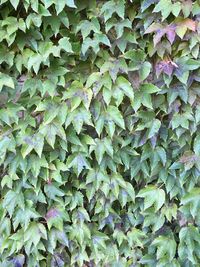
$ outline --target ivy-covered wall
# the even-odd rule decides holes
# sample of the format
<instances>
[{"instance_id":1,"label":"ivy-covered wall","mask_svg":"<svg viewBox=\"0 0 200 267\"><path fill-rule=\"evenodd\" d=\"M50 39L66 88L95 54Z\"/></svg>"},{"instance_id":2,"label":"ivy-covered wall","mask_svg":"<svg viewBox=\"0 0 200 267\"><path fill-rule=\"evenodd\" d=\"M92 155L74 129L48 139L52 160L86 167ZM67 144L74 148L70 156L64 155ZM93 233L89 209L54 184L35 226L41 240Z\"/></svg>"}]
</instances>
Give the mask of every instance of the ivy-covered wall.
<instances>
[{"instance_id":1,"label":"ivy-covered wall","mask_svg":"<svg viewBox=\"0 0 200 267\"><path fill-rule=\"evenodd\" d=\"M200 56L199 52L200 34L200 1L182 0L111 0L107 1L89 0L0 0L0 267L7 267L137 267L187 267L200 266Z\"/></svg>"}]
</instances>

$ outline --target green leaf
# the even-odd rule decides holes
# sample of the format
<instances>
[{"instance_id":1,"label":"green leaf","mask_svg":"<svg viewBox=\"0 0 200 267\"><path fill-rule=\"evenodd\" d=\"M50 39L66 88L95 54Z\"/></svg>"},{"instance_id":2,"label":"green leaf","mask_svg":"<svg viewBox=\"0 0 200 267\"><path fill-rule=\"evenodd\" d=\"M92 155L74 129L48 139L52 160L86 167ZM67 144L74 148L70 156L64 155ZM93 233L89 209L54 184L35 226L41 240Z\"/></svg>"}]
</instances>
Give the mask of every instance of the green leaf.
<instances>
[{"instance_id":1,"label":"green leaf","mask_svg":"<svg viewBox=\"0 0 200 267\"><path fill-rule=\"evenodd\" d=\"M180 241L178 248L178 254L181 260L184 261L189 260L189 261L192 265L195 264L196 264L196 258L198 254L198 252L200 248L200 236L199 229L196 227L192 225L190 225L186 227L182 227L179 233L179 237Z\"/></svg>"},{"instance_id":2,"label":"green leaf","mask_svg":"<svg viewBox=\"0 0 200 267\"><path fill-rule=\"evenodd\" d=\"M151 66L150 62L144 62L140 70L139 69L139 74L141 81L144 81L149 75L152 67Z\"/></svg>"},{"instance_id":3,"label":"green leaf","mask_svg":"<svg viewBox=\"0 0 200 267\"><path fill-rule=\"evenodd\" d=\"M19 4L19 0L10 0L11 3L14 8L17 9L17 8Z\"/></svg>"},{"instance_id":4,"label":"green leaf","mask_svg":"<svg viewBox=\"0 0 200 267\"><path fill-rule=\"evenodd\" d=\"M161 89L154 85L150 83L144 83L141 87L142 92L149 94L157 93L157 92L161 91Z\"/></svg>"},{"instance_id":5,"label":"green leaf","mask_svg":"<svg viewBox=\"0 0 200 267\"><path fill-rule=\"evenodd\" d=\"M195 218L200 208L200 188L193 188L190 192L186 193L181 199L181 205L185 205L181 207L181 211L183 208L183 212L187 206L188 210L189 208L189 211L194 218Z\"/></svg>"},{"instance_id":6,"label":"green leaf","mask_svg":"<svg viewBox=\"0 0 200 267\"><path fill-rule=\"evenodd\" d=\"M72 53L73 52L71 44L69 41L69 38L68 37L64 37L60 39L58 43L60 48L64 50L69 53Z\"/></svg>"},{"instance_id":7,"label":"green leaf","mask_svg":"<svg viewBox=\"0 0 200 267\"><path fill-rule=\"evenodd\" d=\"M33 243L35 247L37 246L41 238L46 239L47 239L47 235L46 230L43 224L39 223L31 222L27 230L25 231L24 236L24 243L29 242L29 246Z\"/></svg>"},{"instance_id":8,"label":"green leaf","mask_svg":"<svg viewBox=\"0 0 200 267\"><path fill-rule=\"evenodd\" d=\"M151 138L156 134L157 134L161 126L161 122L157 119L154 119L151 124L149 128L147 137L150 138Z\"/></svg>"},{"instance_id":9,"label":"green leaf","mask_svg":"<svg viewBox=\"0 0 200 267\"><path fill-rule=\"evenodd\" d=\"M144 242L146 238L147 237L145 233L138 229L134 228L132 230L128 231L127 235L128 239L128 242L131 247L138 247L143 248L144 246Z\"/></svg>"},{"instance_id":10,"label":"green leaf","mask_svg":"<svg viewBox=\"0 0 200 267\"><path fill-rule=\"evenodd\" d=\"M163 164L163 166L165 166L167 161L167 157L165 149L161 147L157 147L157 152Z\"/></svg>"},{"instance_id":11,"label":"green leaf","mask_svg":"<svg viewBox=\"0 0 200 267\"><path fill-rule=\"evenodd\" d=\"M125 11L124 1L120 1L116 2L111 0L112 1L106 1L108 2L104 3L101 9L101 12L104 16L104 20L106 21L111 18L114 12L116 12L120 18L124 19L124 15Z\"/></svg>"},{"instance_id":12,"label":"green leaf","mask_svg":"<svg viewBox=\"0 0 200 267\"><path fill-rule=\"evenodd\" d=\"M155 207L155 211L158 211L163 205L165 201L165 193L163 189L156 188L155 186L151 185L150 185L145 188L140 190L138 194L137 193L137 197L144 198L144 210L145 210L150 207L153 206Z\"/></svg>"},{"instance_id":13,"label":"green leaf","mask_svg":"<svg viewBox=\"0 0 200 267\"><path fill-rule=\"evenodd\" d=\"M3 73L0 73L0 91L2 90L3 86L6 86L11 88L14 89L15 87L13 79L8 75Z\"/></svg>"},{"instance_id":14,"label":"green leaf","mask_svg":"<svg viewBox=\"0 0 200 267\"><path fill-rule=\"evenodd\" d=\"M59 197L63 197L65 194L63 190L62 190L54 184L48 184L44 186L44 192L46 193L47 197L51 199L57 201L55 200L59 200L58 196Z\"/></svg>"},{"instance_id":15,"label":"green leaf","mask_svg":"<svg viewBox=\"0 0 200 267\"><path fill-rule=\"evenodd\" d=\"M76 6L74 0L66 0L66 5L72 8L76 8Z\"/></svg>"},{"instance_id":16,"label":"green leaf","mask_svg":"<svg viewBox=\"0 0 200 267\"><path fill-rule=\"evenodd\" d=\"M200 135L197 135L194 140L194 144L193 149L196 155L200 156Z\"/></svg>"},{"instance_id":17,"label":"green leaf","mask_svg":"<svg viewBox=\"0 0 200 267\"><path fill-rule=\"evenodd\" d=\"M3 201L2 206L5 210L6 209L10 216L12 216L13 213L15 208L18 207L20 207L23 211L24 207L24 197L22 193L23 192L12 191L14 190L9 190L6 194Z\"/></svg>"},{"instance_id":18,"label":"green leaf","mask_svg":"<svg viewBox=\"0 0 200 267\"><path fill-rule=\"evenodd\" d=\"M157 247L157 251L156 256L158 260L161 259L165 259L166 256L167 258L167 262L170 262L175 257L176 251L176 243L174 239L175 238L170 237L160 236L156 238L155 239L152 243L152 245Z\"/></svg>"},{"instance_id":19,"label":"green leaf","mask_svg":"<svg viewBox=\"0 0 200 267\"><path fill-rule=\"evenodd\" d=\"M116 81L116 85L122 90L125 95L129 97L132 102L134 98L134 92L130 82L123 77L124 76L119 76Z\"/></svg>"},{"instance_id":20,"label":"green leaf","mask_svg":"<svg viewBox=\"0 0 200 267\"><path fill-rule=\"evenodd\" d=\"M117 107L113 106L110 105L107 110L107 112L109 116L117 125L123 129L125 129L125 126L123 118L120 112Z\"/></svg>"},{"instance_id":21,"label":"green leaf","mask_svg":"<svg viewBox=\"0 0 200 267\"><path fill-rule=\"evenodd\" d=\"M41 125L40 129L40 133L44 136L47 141L52 148L54 147L56 138L56 135L60 137L61 139L66 140L66 136L64 130L61 125L57 124L59 123L54 122L54 123L47 124L45 125Z\"/></svg>"},{"instance_id":22,"label":"green leaf","mask_svg":"<svg viewBox=\"0 0 200 267\"><path fill-rule=\"evenodd\" d=\"M172 4L171 0L160 0L155 7L153 11L154 12L159 12L161 11L162 16L162 20L166 19L170 14L172 10Z\"/></svg>"},{"instance_id":23,"label":"green leaf","mask_svg":"<svg viewBox=\"0 0 200 267\"><path fill-rule=\"evenodd\" d=\"M90 165L84 154L78 153L74 153L74 154L68 157L66 164L68 168L69 168L73 167L77 175L81 175L80 174L84 168L88 169L92 169L90 167Z\"/></svg>"},{"instance_id":24,"label":"green leaf","mask_svg":"<svg viewBox=\"0 0 200 267\"><path fill-rule=\"evenodd\" d=\"M156 0L143 0L141 6L141 11L143 12L150 6L156 2Z\"/></svg>"},{"instance_id":25,"label":"green leaf","mask_svg":"<svg viewBox=\"0 0 200 267\"><path fill-rule=\"evenodd\" d=\"M34 70L36 74L38 73L40 66L42 62L42 56L39 54L35 54L29 58L28 63L28 70L29 70L33 67Z\"/></svg>"}]
</instances>

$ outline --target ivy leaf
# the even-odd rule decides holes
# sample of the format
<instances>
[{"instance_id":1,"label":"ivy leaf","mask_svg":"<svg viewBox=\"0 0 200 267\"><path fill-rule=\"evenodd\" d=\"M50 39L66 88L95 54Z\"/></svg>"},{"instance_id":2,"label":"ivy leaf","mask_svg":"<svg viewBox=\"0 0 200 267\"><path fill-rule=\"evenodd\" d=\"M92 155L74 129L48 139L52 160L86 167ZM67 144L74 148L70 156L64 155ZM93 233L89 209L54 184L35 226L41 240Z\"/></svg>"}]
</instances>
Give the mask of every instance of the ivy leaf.
<instances>
[{"instance_id":1,"label":"ivy leaf","mask_svg":"<svg viewBox=\"0 0 200 267\"><path fill-rule=\"evenodd\" d=\"M99 33L99 34L101 33L100 29L100 25L98 20L96 18L92 18L91 21L87 20L81 21L79 25L77 27L76 32L81 31L81 32L83 39L84 40L91 32L92 30L95 33Z\"/></svg>"},{"instance_id":2,"label":"ivy leaf","mask_svg":"<svg viewBox=\"0 0 200 267\"><path fill-rule=\"evenodd\" d=\"M125 95L129 97L132 102L134 98L134 92L130 82L123 77L124 76L119 76L116 81L116 85L123 91Z\"/></svg>"},{"instance_id":3,"label":"ivy leaf","mask_svg":"<svg viewBox=\"0 0 200 267\"><path fill-rule=\"evenodd\" d=\"M88 169L92 169L90 167L90 165L84 154L78 153L74 153L74 154L68 157L66 164L68 168L69 168L73 167L75 171L78 174L76 175L80 175L80 174L84 168Z\"/></svg>"},{"instance_id":4,"label":"ivy leaf","mask_svg":"<svg viewBox=\"0 0 200 267\"><path fill-rule=\"evenodd\" d=\"M90 47L91 47L95 54L97 54L99 52L100 48L100 44L103 44L109 47L111 46L110 41L106 35L101 33L95 33L92 40L90 37L85 38L83 42L81 51L84 57L86 53Z\"/></svg>"},{"instance_id":5,"label":"ivy leaf","mask_svg":"<svg viewBox=\"0 0 200 267\"><path fill-rule=\"evenodd\" d=\"M165 193L163 189L156 188L155 186L151 185L150 185L145 188L140 190L138 194L137 193L137 197L144 198L144 210L145 210L150 207L153 206L155 207L155 211L158 211L163 205L165 201Z\"/></svg>"},{"instance_id":6,"label":"ivy leaf","mask_svg":"<svg viewBox=\"0 0 200 267\"><path fill-rule=\"evenodd\" d=\"M145 233L140 230L136 228L131 229L133 230L128 231L127 235L128 239L128 242L131 247L138 247L143 248L145 242L144 242L147 237Z\"/></svg>"},{"instance_id":7,"label":"ivy leaf","mask_svg":"<svg viewBox=\"0 0 200 267\"><path fill-rule=\"evenodd\" d=\"M149 76L151 69L152 68L150 63L148 62L144 62L142 65L141 69L139 71L140 80L143 81Z\"/></svg>"},{"instance_id":8,"label":"ivy leaf","mask_svg":"<svg viewBox=\"0 0 200 267\"><path fill-rule=\"evenodd\" d=\"M44 186L44 191L48 198L49 198L56 201L57 200L58 200L65 195L64 191L60 189L60 188L56 186L56 184L51 183Z\"/></svg>"},{"instance_id":9,"label":"ivy leaf","mask_svg":"<svg viewBox=\"0 0 200 267\"><path fill-rule=\"evenodd\" d=\"M196 262L196 256L198 255L198 251L200 248L200 234L198 228L192 225L187 226L189 227L184 227L180 229L179 236L180 242L178 248L178 254L181 260L184 261L188 260L193 264L197 263Z\"/></svg>"},{"instance_id":10,"label":"ivy leaf","mask_svg":"<svg viewBox=\"0 0 200 267\"><path fill-rule=\"evenodd\" d=\"M7 210L10 216L12 216L13 213L15 208L18 207L20 207L23 211L24 207L24 198L23 194L16 191L10 190L10 192L9 190L5 196L2 206Z\"/></svg>"},{"instance_id":11,"label":"ivy leaf","mask_svg":"<svg viewBox=\"0 0 200 267\"><path fill-rule=\"evenodd\" d=\"M174 15L174 16L178 16L181 10L181 4L179 2L173 3L172 4L171 0L163 0L159 1L157 5L155 7L153 11L154 12L161 12L162 16L162 20L166 19L170 14L171 13L175 14Z\"/></svg>"},{"instance_id":12,"label":"ivy leaf","mask_svg":"<svg viewBox=\"0 0 200 267\"><path fill-rule=\"evenodd\" d=\"M72 8L76 8L77 6L75 4L74 0L66 0L66 5Z\"/></svg>"},{"instance_id":13,"label":"ivy leaf","mask_svg":"<svg viewBox=\"0 0 200 267\"><path fill-rule=\"evenodd\" d=\"M88 125L93 126L93 124L91 120L91 113L86 109L82 107L80 109L76 109L67 116L65 123L65 128L66 128L72 123L73 126L77 133L78 134L80 133L84 124Z\"/></svg>"},{"instance_id":14,"label":"ivy leaf","mask_svg":"<svg viewBox=\"0 0 200 267\"><path fill-rule=\"evenodd\" d=\"M19 4L19 0L10 0L11 3L16 10Z\"/></svg>"},{"instance_id":15,"label":"ivy leaf","mask_svg":"<svg viewBox=\"0 0 200 267\"><path fill-rule=\"evenodd\" d=\"M161 259L165 259L166 256L169 262L172 261L176 253L176 243L173 237L170 237L160 236L156 238L155 239L152 243L152 245L157 247L157 251L156 256L158 260Z\"/></svg>"},{"instance_id":16,"label":"ivy leaf","mask_svg":"<svg viewBox=\"0 0 200 267\"><path fill-rule=\"evenodd\" d=\"M165 206L162 208L162 212L166 217L169 222L173 221L172 220L172 219L176 219L177 217L177 205L175 204L169 206L167 206L169 207Z\"/></svg>"},{"instance_id":17,"label":"ivy leaf","mask_svg":"<svg viewBox=\"0 0 200 267\"><path fill-rule=\"evenodd\" d=\"M165 149L161 147L157 147L157 152L163 164L163 166L165 166L167 161L167 157Z\"/></svg>"},{"instance_id":18,"label":"ivy leaf","mask_svg":"<svg viewBox=\"0 0 200 267\"><path fill-rule=\"evenodd\" d=\"M24 143L21 150L21 152L24 159L34 148L35 151L39 156L41 159L44 143L44 137L39 133L31 137L28 136L24 138L25 145Z\"/></svg>"},{"instance_id":19,"label":"ivy leaf","mask_svg":"<svg viewBox=\"0 0 200 267\"><path fill-rule=\"evenodd\" d=\"M34 222L31 222L29 225L28 229L25 231L24 236L24 242L27 243L28 241L30 247L32 243L33 243L35 247L37 246L41 238L42 239L47 239L47 235L46 230L43 224Z\"/></svg>"},{"instance_id":20,"label":"ivy leaf","mask_svg":"<svg viewBox=\"0 0 200 267\"><path fill-rule=\"evenodd\" d=\"M11 88L14 89L15 87L13 79L9 76L3 73L0 73L0 91L2 90L3 86L6 86Z\"/></svg>"},{"instance_id":21,"label":"ivy leaf","mask_svg":"<svg viewBox=\"0 0 200 267\"><path fill-rule=\"evenodd\" d=\"M149 83L144 83L141 87L142 92L146 94L151 94L156 93L160 91L161 91L161 89L154 85Z\"/></svg>"},{"instance_id":22,"label":"ivy leaf","mask_svg":"<svg viewBox=\"0 0 200 267\"><path fill-rule=\"evenodd\" d=\"M20 223L20 225L25 228L23 229L25 230L27 229L31 220L32 219L36 219L40 217L39 213L38 213L32 208L32 204L30 200L28 204L28 205L24 210L20 209L18 209L14 217L14 221L13 225L15 230L16 230Z\"/></svg>"},{"instance_id":23,"label":"ivy leaf","mask_svg":"<svg viewBox=\"0 0 200 267\"><path fill-rule=\"evenodd\" d=\"M14 267L23 267L25 262L25 256L22 254L20 254L18 255L11 260L11 261L14 265Z\"/></svg>"},{"instance_id":24,"label":"ivy leaf","mask_svg":"<svg viewBox=\"0 0 200 267\"><path fill-rule=\"evenodd\" d=\"M181 19L177 20L177 24L176 31L177 34L182 40L183 38L186 33L186 32L188 29L194 32L196 31L196 22L194 20L187 18L185 19Z\"/></svg>"},{"instance_id":25,"label":"ivy leaf","mask_svg":"<svg viewBox=\"0 0 200 267\"><path fill-rule=\"evenodd\" d=\"M38 72L43 59L42 60L42 56L39 54L35 54L29 58L28 63L28 70L29 70L33 67L34 70L37 75Z\"/></svg>"},{"instance_id":26,"label":"ivy leaf","mask_svg":"<svg viewBox=\"0 0 200 267\"><path fill-rule=\"evenodd\" d=\"M182 11L184 15L185 19L187 16L188 18L192 10L192 4L193 4L191 0L186 0L188 1L184 1L182 4Z\"/></svg>"},{"instance_id":27,"label":"ivy leaf","mask_svg":"<svg viewBox=\"0 0 200 267\"><path fill-rule=\"evenodd\" d=\"M177 67L178 69L178 65L175 63L170 59L165 59L161 61L156 64L156 75L158 76L163 72L169 76L171 76L173 72Z\"/></svg>"},{"instance_id":28,"label":"ivy leaf","mask_svg":"<svg viewBox=\"0 0 200 267\"><path fill-rule=\"evenodd\" d=\"M197 135L194 140L194 144L193 149L196 155L200 156L200 135Z\"/></svg>"},{"instance_id":29,"label":"ivy leaf","mask_svg":"<svg viewBox=\"0 0 200 267\"><path fill-rule=\"evenodd\" d=\"M125 124L122 116L120 112L117 107L113 106L109 105L111 106L108 106L107 113L109 116L117 125L123 129L125 129Z\"/></svg>"},{"instance_id":30,"label":"ivy leaf","mask_svg":"<svg viewBox=\"0 0 200 267\"><path fill-rule=\"evenodd\" d=\"M143 0L141 6L141 11L143 12L153 4L157 2L157 0Z\"/></svg>"},{"instance_id":31,"label":"ivy leaf","mask_svg":"<svg viewBox=\"0 0 200 267\"><path fill-rule=\"evenodd\" d=\"M69 38L68 37L64 37L60 39L58 43L60 48L66 51L67 52L72 53L73 52L71 44L69 41Z\"/></svg>"},{"instance_id":32,"label":"ivy leaf","mask_svg":"<svg viewBox=\"0 0 200 267\"><path fill-rule=\"evenodd\" d=\"M162 16L162 20L166 19L169 15L171 13L171 9L172 5L171 0L162 0L158 2L153 11L154 12L160 12L161 10Z\"/></svg>"},{"instance_id":33,"label":"ivy leaf","mask_svg":"<svg viewBox=\"0 0 200 267\"><path fill-rule=\"evenodd\" d=\"M54 147L55 142L56 138L56 135L60 137L61 139L66 140L66 136L64 130L61 125L56 122L52 122L52 123L44 125L41 125L40 130L40 132L45 138L51 147Z\"/></svg>"},{"instance_id":34,"label":"ivy leaf","mask_svg":"<svg viewBox=\"0 0 200 267\"><path fill-rule=\"evenodd\" d=\"M110 19L106 24L106 33L108 33L114 26L117 35L117 39L121 38L125 30L125 28L129 28L130 29L132 28L132 24L130 20L128 19L124 19L123 21L119 21L119 22L114 18L112 19Z\"/></svg>"},{"instance_id":35,"label":"ivy leaf","mask_svg":"<svg viewBox=\"0 0 200 267\"><path fill-rule=\"evenodd\" d=\"M195 218L197 214L199 209L200 209L200 188L193 188L192 190L184 195L181 200L181 205L185 205L181 207L181 211L182 209L184 213L184 211L187 207L189 211L194 218Z\"/></svg>"},{"instance_id":36,"label":"ivy leaf","mask_svg":"<svg viewBox=\"0 0 200 267\"><path fill-rule=\"evenodd\" d=\"M118 1L116 4L116 2L112 0L110 1L106 1L108 2L104 3L101 9L101 14L103 14L105 22L112 17L113 13L115 13L116 12L120 18L124 19L125 8L124 1Z\"/></svg>"},{"instance_id":37,"label":"ivy leaf","mask_svg":"<svg viewBox=\"0 0 200 267\"><path fill-rule=\"evenodd\" d=\"M148 135L147 133L148 138L152 138L155 134L157 134L161 126L161 124L160 120L156 119L154 119L151 123L149 130L148 131Z\"/></svg>"}]
</instances>

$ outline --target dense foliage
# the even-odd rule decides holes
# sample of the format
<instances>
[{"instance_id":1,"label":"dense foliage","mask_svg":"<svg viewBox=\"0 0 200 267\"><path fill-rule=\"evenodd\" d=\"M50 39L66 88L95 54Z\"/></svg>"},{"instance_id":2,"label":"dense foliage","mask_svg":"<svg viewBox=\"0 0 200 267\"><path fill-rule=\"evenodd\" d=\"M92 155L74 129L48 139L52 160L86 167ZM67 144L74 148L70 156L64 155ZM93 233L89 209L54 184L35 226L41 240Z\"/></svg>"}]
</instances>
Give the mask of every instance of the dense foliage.
<instances>
[{"instance_id":1,"label":"dense foliage","mask_svg":"<svg viewBox=\"0 0 200 267\"><path fill-rule=\"evenodd\" d=\"M200 1L176 0L111 0L107 1L89 0L0 0L0 196L0 267L43 267L80 266L125 267L132 266L185 267L200 266L200 69L199 51L200 37Z\"/></svg>"}]
</instances>

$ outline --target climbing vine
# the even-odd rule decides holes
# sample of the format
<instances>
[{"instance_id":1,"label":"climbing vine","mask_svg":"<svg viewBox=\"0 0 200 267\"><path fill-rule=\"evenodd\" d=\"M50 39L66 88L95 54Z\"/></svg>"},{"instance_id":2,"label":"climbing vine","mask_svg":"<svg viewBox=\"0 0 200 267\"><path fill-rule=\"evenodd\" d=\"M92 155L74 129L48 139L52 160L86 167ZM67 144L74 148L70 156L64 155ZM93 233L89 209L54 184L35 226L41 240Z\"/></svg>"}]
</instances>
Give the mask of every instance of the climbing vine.
<instances>
[{"instance_id":1,"label":"climbing vine","mask_svg":"<svg viewBox=\"0 0 200 267\"><path fill-rule=\"evenodd\" d=\"M0 267L60 267L65 266L86 267L138 267L143 266L156 267L187 267L200 266L200 79L200 56L199 52L200 36L200 0L175 0L108 0L0 0Z\"/></svg>"}]
</instances>

